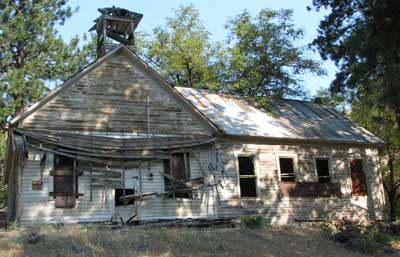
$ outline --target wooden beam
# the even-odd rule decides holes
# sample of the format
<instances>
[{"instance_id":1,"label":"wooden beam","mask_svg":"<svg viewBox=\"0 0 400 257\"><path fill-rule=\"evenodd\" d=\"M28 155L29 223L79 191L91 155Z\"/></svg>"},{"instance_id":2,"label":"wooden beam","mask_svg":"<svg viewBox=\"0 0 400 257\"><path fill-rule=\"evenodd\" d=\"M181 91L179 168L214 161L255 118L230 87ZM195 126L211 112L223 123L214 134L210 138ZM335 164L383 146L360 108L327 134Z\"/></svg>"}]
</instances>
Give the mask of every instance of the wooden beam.
<instances>
[{"instance_id":1,"label":"wooden beam","mask_svg":"<svg viewBox=\"0 0 400 257\"><path fill-rule=\"evenodd\" d=\"M92 178L92 174L93 170L92 163L90 163L90 174L89 172L90 180L90 201L94 200L92 199L93 197L93 193Z\"/></svg>"},{"instance_id":2,"label":"wooden beam","mask_svg":"<svg viewBox=\"0 0 400 257\"><path fill-rule=\"evenodd\" d=\"M177 179L172 176L171 176L167 174L163 173L164 177L165 177L170 180L177 183L174 184L180 184L188 188L189 189L193 189L192 185L187 182L180 180Z\"/></svg>"},{"instance_id":3,"label":"wooden beam","mask_svg":"<svg viewBox=\"0 0 400 257\"><path fill-rule=\"evenodd\" d=\"M126 201L125 197L126 193L125 186L125 175L126 177L125 170L125 166L123 161L122 164L122 179L123 193L124 201L124 205L126 205ZM123 156L123 153L122 154Z\"/></svg>"},{"instance_id":4,"label":"wooden beam","mask_svg":"<svg viewBox=\"0 0 400 257\"><path fill-rule=\"evenodd\" d=\"M77 188L76 181L76 159L74 159L73 164L73 171L72 175L73 179L73 198L75 202L76 200L76 186Z\"/></svg>"}]
</instances>

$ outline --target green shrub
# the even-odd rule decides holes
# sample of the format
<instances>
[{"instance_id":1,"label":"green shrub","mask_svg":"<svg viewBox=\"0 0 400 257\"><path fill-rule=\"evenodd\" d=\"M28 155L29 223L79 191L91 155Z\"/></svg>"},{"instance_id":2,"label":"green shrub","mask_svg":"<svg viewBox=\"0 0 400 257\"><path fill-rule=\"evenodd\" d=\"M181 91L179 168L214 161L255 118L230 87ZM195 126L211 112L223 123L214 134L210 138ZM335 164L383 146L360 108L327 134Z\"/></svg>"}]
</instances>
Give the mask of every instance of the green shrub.
<instances>
[{"instance_id":1,"label":"green shrub","mask_svg":"<svg viewBox=\"0 0 400 257\"><path fill-rule=\"evenodd\" d=\"M266 225L266 221L264 217L262 216L244 216L239 220L241 220L241 224L246 228L251 229L257 229L262 228Z\"/></svg>"},{"instance_id":2,"label":"green shrub","mask_svg":"<svg viewBox=\"0 0 400 257\"><path fill-rule=\"evenodd\" d=\"M1 183L3 182L0 182L0 209L6 206L7 196L7 185L2 185Z\"/></svg>"}]
</instances>

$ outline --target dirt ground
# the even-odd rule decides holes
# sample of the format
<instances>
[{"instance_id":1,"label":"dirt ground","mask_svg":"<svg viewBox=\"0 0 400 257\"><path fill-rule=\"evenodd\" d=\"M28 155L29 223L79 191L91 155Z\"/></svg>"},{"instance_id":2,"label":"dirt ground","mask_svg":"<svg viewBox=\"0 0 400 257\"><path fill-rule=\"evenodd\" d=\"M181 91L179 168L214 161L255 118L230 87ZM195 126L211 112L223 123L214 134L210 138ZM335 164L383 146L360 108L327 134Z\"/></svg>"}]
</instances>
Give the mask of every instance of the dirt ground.
<instances>
[{"instance_id":1,"label":"dirt ground","mask_svg":"<svg viewBox=\"0 0 400 257\"><path fill-rule=\"evenodd\" d=\"M147 229L132 227L113 230L108 227L97 225L70 225L63 227L48 226L16 228L12 230L0 232L0 257L39 256L47 257L80 256L102 256L106 257L119 256L152 256L157 257L180 256L227 256L231 257L256 256L274 257L281 256L288 256L292 257L301 256L323 257L362 256L366 255L346 249L342 244L329 240L327 234L316 228L294 226L280 227L271 227L255 230L251 230L240 228L217 228L200 230L184 228L161 228ZM32 238L37 239L36 243L28 243ZM374 256L391 256L380 253Z\"/></svg>"}]
</instances>

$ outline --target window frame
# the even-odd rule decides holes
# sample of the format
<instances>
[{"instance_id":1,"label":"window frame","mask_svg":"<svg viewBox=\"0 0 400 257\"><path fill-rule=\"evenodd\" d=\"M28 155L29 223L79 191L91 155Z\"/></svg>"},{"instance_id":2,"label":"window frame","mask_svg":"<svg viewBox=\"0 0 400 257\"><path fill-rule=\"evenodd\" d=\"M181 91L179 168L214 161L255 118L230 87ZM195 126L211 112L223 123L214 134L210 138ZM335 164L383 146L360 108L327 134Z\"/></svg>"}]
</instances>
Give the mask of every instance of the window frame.
<instances>
[{"instance_id":1,"label":"window frame","mask_svg":"<svg viewBox=\"0 0 400 257\"><path fill-rule=\"evenodd\" d=\"M173 153L176 154L181 154L183 155L183 159L185 171L185 175L187 180L190 180L191 178L191 170L190 160L191 156L189 152L183 152L181 153ZM169 159L164 159L162 163L163 167L163 174L167 174L173 177L174 176L170 173L173 172L170 170L172 165L171 164L171 158L167 158ZM173 194L166 198L174 198L182 200L182 199L186 199L190 200L193 199L193 192L188 190L187 193L187 197L180 197ZM166 180L168 180L168 179L164 177L163 181L164 187L164 192L167 192L166 187ZM169 173L166 173L165 165L166 161L168 161L169 167L168 166Z\"/></svg>"},{"instance_id":2,"label":"window frame","mask_svg":"<svg viewBox=\"0 0 400 257\"><path fill-rule=\"evenodd\" d=\"M369 197L370 193L368 189L368 181L366 172L367 168L365 158L364 158L360 156L352 156L348 158L347 159L348 173L348 177L350 185L350 194L352 198L365 197ZM353 183L351 175L351 166L350 162L353 160L360 160L361 162L362 172L364 176L365 179L366 193L365 195L358 195L354 194L353 189Z\"/></svg>"},{"instance_id":3,"label":"window frame","mask_svg":"<svg viewBox=\"0 0 400 257\"><path fill-rule=\"evenodd\" d=\"M259 179L258 173L258 169L257 158L256 154L251 153L247 154L246 153L242 153L240 154L236 154L235 156L235 160L237 169L237 193L239 198L242 199L258 199L260 195L259 188L259 184L258 177ZM255 182L255 188L256 196L242 196L241 194L240 179L242 178L254 178ZM239 158L240 157L248 157L252 159L254 170L254 175L240 175Z\"/></svg>"},{"instance_id":4,"label":"window frame","mask_svg":"<svg viewBox=\"0 0 400 257\"><path fill-rule=\"evenodd\" d=\"M320 182L319 179L317 167L317 160L328 160L328 166L329 178L329 182L325 182L326 183L332 183L333 181L333 177L332 162L332 158L330 156L326 156L323 155L319 156L314 156L313 160L314 164L314 170L316 178L318 183L324 183L324 182Z\"/></svg>"},{"instance_id":5,"label":"window frame","mask_svg":"<svg viewBox=\"0 0 400 257\"><path fill-rule=\"evenodd\" d=\"M72 209L76 208L79 197L84 195L79 192L79 175L76 168L77 166L77 160L73 158L67 157L62 155L54 154L52 159L53 167L52 172L49 173L49 177L52 177L52 186L51 193L49 189L49 196L52 196L56 208L67 209ZM68 175L62 174L57 174L57 162L60 157L68 159L72 162L72 174ZM72 180L72 190L71 195L67 192L61 192L57 190L57 186L60 182L58 179L68 177ZM59 205L58 201L67 201L65 202L72 201L68 204L66 202L63 206ZM60 199L64 198L64 200Z\"/></svg>"},{"instance_id":6,"label":"window frame","mask_svg":"<svg viewBox=\"0 0 400 257\"><path fill-rule=\"evenodd\" d=\"M298 161L297 154L280 153L282 154L276 154L276 163L278 174L278 179L279 183L294 183L298 182ZM293 171L294 177L294 181L282 181L281 176L280 162L280 158L289 158L293 160L293 165L294 173Z\"/></svg>"}]
</instances>

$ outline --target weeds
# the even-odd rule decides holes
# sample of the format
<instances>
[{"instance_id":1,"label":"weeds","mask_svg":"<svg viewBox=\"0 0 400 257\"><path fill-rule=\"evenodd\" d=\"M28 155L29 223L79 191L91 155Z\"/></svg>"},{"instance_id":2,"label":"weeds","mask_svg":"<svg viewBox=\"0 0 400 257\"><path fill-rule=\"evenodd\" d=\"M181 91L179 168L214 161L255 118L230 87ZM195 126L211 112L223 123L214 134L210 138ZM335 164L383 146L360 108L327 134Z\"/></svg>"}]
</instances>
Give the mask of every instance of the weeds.
<instances>
[{"instance_id":1,"label":"weeds","mask_svg":"<svg viewBox=\"0 0 400 257\"><path fill-rule=\"evenodd\" d=\"M240 218L241 224L245 227L243 228L254 229L260 229L265 227L267 223L265 217L261 216L244 216Z\"/></svg>"}]
</instances>

